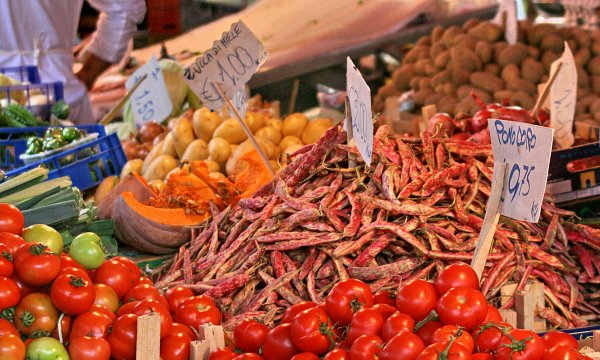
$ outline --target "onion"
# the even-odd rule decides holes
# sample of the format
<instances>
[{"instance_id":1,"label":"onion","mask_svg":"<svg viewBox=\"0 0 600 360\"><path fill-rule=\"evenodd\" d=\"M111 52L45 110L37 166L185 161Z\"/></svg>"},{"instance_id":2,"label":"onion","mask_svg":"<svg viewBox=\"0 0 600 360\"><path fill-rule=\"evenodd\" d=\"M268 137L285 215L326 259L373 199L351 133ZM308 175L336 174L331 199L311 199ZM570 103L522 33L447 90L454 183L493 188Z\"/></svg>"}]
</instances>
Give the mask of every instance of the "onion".
<instances>
[{"instance_id":1,"label":"onion","mask_svg":"<svg viewBox=\"0 0 600 360\"><path fill-rule=\"evenodd\" d=\"M145 159L152 148L152 143L148 143L145 143L138 146L137 149L136 157L143 160Z\"/></svg>"},{"instance_id":2,"label":"onion","mask_svg":"<svg viewBox=\"0 0 600 360\"><path fill-rule=\"evenodd\" d=\"M533 124L534 120L529 112L520 107L516 106L511 106L507 107L502 107L494 111L491 118L497 119L515 121L525 123Z\"/></svg>"},{"instance_id":3,"label":"onion","mask_svg":"<svg viewBox=\"0 0 600 360\"><path fill-rule=\"evenodd\" d=\"M449 136L454 129L454 123L453 119L449 114L445 113L437 113L429 119L428 124L428 131L434 134L439 133L436 135L440 136L444 134ZM438 127L440 128L438 131Z\"/></svg>"},{"instance_id":4,"label":"onion","mask_svg":"<svg viewBox=\"0 0 600 360\"><path fill-rule=\"evenodd\" d=\"M469 132L459 132L452 135L451 139L459 141L464 141L468 139L472 134Z\"/></svg>"},{"instance_id":5,"label":"onion","mask_svg":"<svg viewBox=\"0 0 600 360\"><path fill-rule=\"evenodd\" d=\"M493 112L487 109L481 109L483 110L479 110L472 118L471 121L471 125L473 132L478 132L488 127L488 120L491 116Z\"/></svg>"},{"instance_id":6,"label":"onion","mask_svg":"<svg viewBox=\"0 0 600 360\"><path fill-rule=\"evenodd\" d=\"M140 145L137 141L133 140L127 140L122 142L122 147L126 156L128 160L131 160L137 158L137 150L139 145Z\"/></svg>"},{"instance_id":7,"label":"onion","mask_svg":"<svg viewBox=\"0 0 600 360\"><path fill-rule=\"evenodd\" d=\"M472 142L482 145L489 144L491 143L491 141L490 134L488 129L484 129L480 131L475 133L466 140Z\"/></svg>"},{"instance_id":8,"label":"onion","mask_svg":"<svg viewBox=\"0 0 600 360\"><path fill-rule=\"evenodd\" d=\"M145 122L141 127L139 133L140 142L144 143L153 141L158 135L164 132L163 127L155 122Z\"/></svg>"}]
</instances>

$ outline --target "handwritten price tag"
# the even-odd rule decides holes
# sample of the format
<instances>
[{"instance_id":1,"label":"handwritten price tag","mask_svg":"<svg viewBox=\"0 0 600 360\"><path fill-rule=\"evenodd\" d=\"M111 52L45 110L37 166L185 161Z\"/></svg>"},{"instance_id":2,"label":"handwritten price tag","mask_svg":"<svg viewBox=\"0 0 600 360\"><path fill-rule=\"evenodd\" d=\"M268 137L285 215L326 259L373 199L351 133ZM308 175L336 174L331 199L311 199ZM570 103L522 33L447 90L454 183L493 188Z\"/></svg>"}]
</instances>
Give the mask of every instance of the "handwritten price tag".
<instances>
[{"instance_id":1,"label":"handwritten price tag","mask_svg":"<svg viewBox=\"0 0 600 360\"><path fill-rule=\"evenodd\" d=\"M245 118L247 107L245 93L244 89L235 93L232 99L232 101L237 111L238 111L242 118Z\"/></svg>"},{"instance_id":2,"label":"handwritten price tag","mask_svg":"<svg viewBox=\"0 0 600 360\"><path fill-rule=\"evenodd\" d=\"M533 125L505 120L489 119L490 136L495 160L507 163L506 176L504 180L499 209L500 213L513 219L538 222L546 184L552 146L552 141L554 129Z\"/></svg>"},{"instance_id":3,"label":"handwritten price tag","mask_svg":"<svg viewBox=\"0 0 600 360\"><path fill-rule=\"evenodd\" d=\"M562 62L559 73L550 90L550 107L551 127L555 129L555 139L559 148L567 148L574 144L573 124L577 95L577 70L573 55L567 43L565 41L565 49L561 57L551 64L551 74L557 71L559 62Z\"/></svg>"},{"instance_id":4,"label":"handwritten price tag","mask_svg":"<svg viewBox=\"0 0 600 360\"><path fill-rule=\"evenodd\" d=\"M515 44L517 41L518 32L517 17L517 10L515 0L500 0L498 9L496 15L492 21L492 22L501 26L505 25L505 37L506 41L510 44ZM506 14L506 22L507 23L503 24L504 14Z\"/></svg>"},{"instance_id":5,"label":"handwritten price tag","mask_svg":"<svg viewBox=\"0 0 600 360\"><path fill-rule=\"evenodd\" d=\"M347 59L347 91L350 105L352 132L358 149L367 165L371 165L373 144L373 125L371 107L371 97L369 88L359 71L349 57Z\"/></svg>"},{"instance_id":6,"label":"handwritten price tag","mask_svg":"<svg viewBox=\"0 0 600 360\"><path fill-rule=\"evenodd\" d=\"M137 124L142 124L152 120L160 123L164 120L172 113L173 107L172 103L166 88L164 78L156 59L153 55L150 60L131 75L126 82L126 89L130 89L147 73L147 77L133 93L130 99L133 109L134 119Z\"/></svg>"},{"instance_id":7,"label":"handwritten price tag","mask_svg":"<svg viewBox=\"0 0 600 360\"><path fill-rule=\"evenodd\" d=\"M221 39L214 41L212 48L205 51L203 55L197 58L195 62L186 68L184 75L189 86L200 98L204 105L214 110L220 109L224 101L214 86L213 82L219 83L224 91L226 97L232 98L236 92L243 90L245 84L266 60L269 54L265 47L242 21L233 23L229 31L223 33Z\"/></svg>"}]
</instances>

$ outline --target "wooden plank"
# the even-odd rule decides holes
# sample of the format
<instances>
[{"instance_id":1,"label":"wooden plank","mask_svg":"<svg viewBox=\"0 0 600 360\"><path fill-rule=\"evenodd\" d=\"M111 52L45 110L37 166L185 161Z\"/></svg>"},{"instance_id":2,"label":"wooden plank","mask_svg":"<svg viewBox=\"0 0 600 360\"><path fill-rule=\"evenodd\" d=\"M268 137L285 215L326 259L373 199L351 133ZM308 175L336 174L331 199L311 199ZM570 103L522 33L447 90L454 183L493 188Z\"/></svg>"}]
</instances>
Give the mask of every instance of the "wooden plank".
<instances>
[{"instance_id":1,"label":"wooden plank","mask_svg":"<svg viewBox=\"0 0 600 360\"><path fill-rule=\"evenodd\" d=\"M199 340L190 342L190 360L207 360L211 352L208 341L204 340Z\"/></svg>"},{"instance_id":2,"label":"wooden plank","mask_svg":"<svg viewBox=\"0 0 600 360\"><path fill-rule=\"evenodd\" d=\"M151 313L149 314L138 317L137 322L136 356L136 360L160 360L160 329L161 319L159 313Z\"/></svg>"},{"instance_id":3,"label":"wooden plank","mask_svg":"<svg viewBox=\"0 0 600 360\"><path fill-rule=\"evenodd\" d=\"M214 325L206 324L201 326L199 330L199 340L204 340L208 342L209 347L211 351L219 347L225 346L224 336L224 332L223 327L219 325Z\"/></svg>"},{"instance_id":4,"label":"wooden plank","mask_svg":"<svg viewBox=\"0 0 600 360\"><path fill-rule=\"evenodd\" d=\"M504 321L514 327L518 326L517 325L517 314L514 310L510 309L499 309L499 311Z\"/></svg>"},{"instance_id":5,"label":"wooden plank","mask_svg":"<svg viewBox=\"0 0 600 360\"><path fill-rule=\"evenodd\" d=\"M422 110L422 119L419 123L419 129L420 131L424 131L428 129L428 125L429 121L437 112L437 108L435 104L431 104L433 105L428 105L423 107Z\"/></svg>"}]
</instances>

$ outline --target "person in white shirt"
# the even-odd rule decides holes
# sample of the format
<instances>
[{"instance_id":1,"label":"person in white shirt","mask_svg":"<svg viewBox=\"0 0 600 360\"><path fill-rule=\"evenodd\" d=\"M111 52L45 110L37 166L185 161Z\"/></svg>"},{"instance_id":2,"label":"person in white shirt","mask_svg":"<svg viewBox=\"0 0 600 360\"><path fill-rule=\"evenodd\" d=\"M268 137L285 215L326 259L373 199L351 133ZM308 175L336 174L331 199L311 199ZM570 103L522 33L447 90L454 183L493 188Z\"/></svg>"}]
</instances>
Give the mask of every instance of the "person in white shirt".
<instances>
[{"instance_id":1,"label":"person in white shirt","mask_svg":"<svg viewBox=\"0 0 600 360\"><path fill-rule=\"evenodd\" d=\"M0 67L9 67L29 65L38 65L42 82L64 81L64 99L71 107L71 120L79 124L94 123L91 105L88 98L87 90L91 88L96 78L112 64L120 61L124 54L137 26L144 18L146 7L144 0L85 0L94 8L100 12L96 30L91 41L84 50L84 60L81 69L74 75L73 70L74 57L73 52L83 0L0 0Z\"/></svg>"}]
</instances>

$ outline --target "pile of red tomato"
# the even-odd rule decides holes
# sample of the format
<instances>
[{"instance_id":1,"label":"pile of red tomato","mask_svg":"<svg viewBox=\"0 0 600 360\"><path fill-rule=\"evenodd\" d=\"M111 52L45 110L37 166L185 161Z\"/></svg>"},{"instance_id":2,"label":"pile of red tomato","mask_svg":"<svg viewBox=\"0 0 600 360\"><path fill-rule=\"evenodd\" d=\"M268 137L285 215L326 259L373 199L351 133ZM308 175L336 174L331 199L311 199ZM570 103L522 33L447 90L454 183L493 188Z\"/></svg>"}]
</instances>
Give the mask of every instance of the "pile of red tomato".
<instances>
[{"instance_id":1,"label":"pile of red tomato","mask_svg":"<svg viewBox=\"0 0 600 360\"><path fill-rule=\"evenodd\" d=\"M284 360L372 360L469 360L557 360L590 359L577 351L577 342L571 335L556 331L551 332L541 337L529 330L515 329L503 321L497 309L487 303L479 288L478 278L471 267L461 262L447 267L433 283L417 279L402 286L394 296L385 291L373 294L367 284L355 279L347 279L335 285L323 303L319 304L308 301L296 304L286 310L279 325L271 329L253 319L246 319L234 329L234 340L236 348L215 348L208 360L240 360L247 359Z\"/></svg>"},{"instance_id":2,"label":"pile of red tomato","mask_svg":"<svg viewBox=\"0 0 600 360\"><path fill-rule=\"evenodd\" d=\"M196 339L199 326L205 323L220 324L221 314L212 299L205 296L195 296L190 289L175 286L162 295L131 259L120 256L98 262L93 246L86 246L92 257L81 256L85 266L65 253L54 253L43 238L39 242L23 240L23 217L19 210L11 205L0 203L0 359L46 359L63 360L96 359L134 360L136 351L137 318L148 313L158 313L161 317L161 358L165 360L189 360L190 342ZM79 242L88 242L85 238Z\"/></svg>"}]
</instances>

